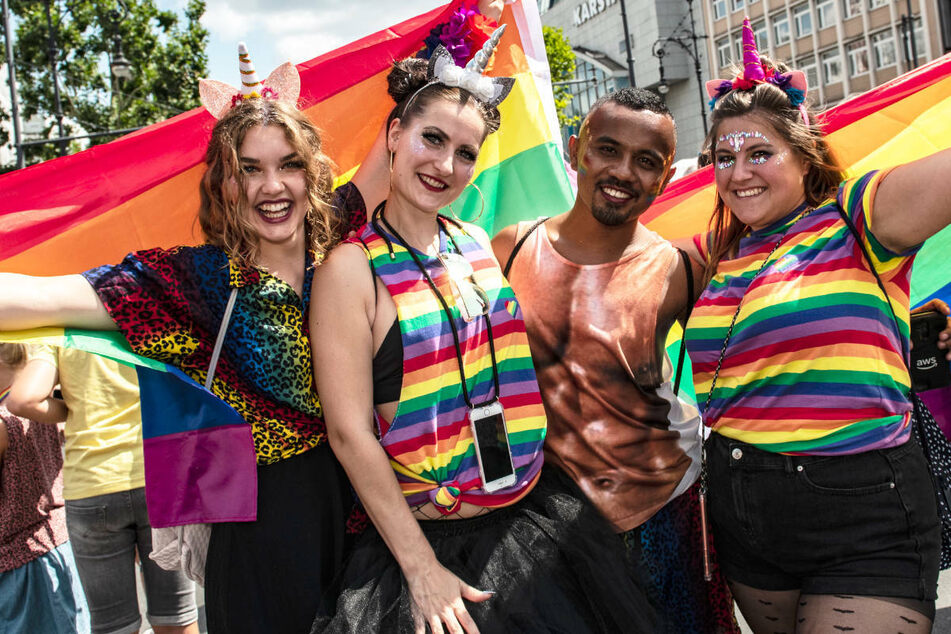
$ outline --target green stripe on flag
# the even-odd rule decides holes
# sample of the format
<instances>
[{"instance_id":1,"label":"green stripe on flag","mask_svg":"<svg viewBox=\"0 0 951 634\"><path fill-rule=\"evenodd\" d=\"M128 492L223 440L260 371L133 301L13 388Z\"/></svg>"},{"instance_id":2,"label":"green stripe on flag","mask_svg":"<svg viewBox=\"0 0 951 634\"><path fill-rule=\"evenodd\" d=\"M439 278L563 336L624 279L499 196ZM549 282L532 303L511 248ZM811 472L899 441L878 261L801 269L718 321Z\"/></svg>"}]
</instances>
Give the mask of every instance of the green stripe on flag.
<instances>
[{"instance_id":1,"label":"green stripe on flag","mask_svg":"<svg viewBox=\"0 0 951 634\"><path fill-rule=\"evenodd\" d=\"M143 366L159 371L165 372L165 364L135 354L130 348L126 340L119 332L109 331L92 331L65 329L64 346L99 355L129 366Z\"/></svg>"}]
</instances>

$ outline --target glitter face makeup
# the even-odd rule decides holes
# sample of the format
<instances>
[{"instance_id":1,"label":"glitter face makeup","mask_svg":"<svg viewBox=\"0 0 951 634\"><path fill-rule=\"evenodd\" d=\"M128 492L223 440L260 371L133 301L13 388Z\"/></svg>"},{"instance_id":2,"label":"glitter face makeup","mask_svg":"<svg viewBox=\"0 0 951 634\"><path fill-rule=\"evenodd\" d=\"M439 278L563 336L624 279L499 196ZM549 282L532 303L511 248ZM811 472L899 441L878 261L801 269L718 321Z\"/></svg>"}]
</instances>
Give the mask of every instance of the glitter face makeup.
<instances>
[{"instance_id":1,"label":"glitter face makeup","mask_svg":"<svg viewBox=\"0 0 951 634\"><path fill-rule=\"evenodd\" d=\"M718 143L720 142L727 141L734 152L739 152L742 148L747 138L761 138L765 143L769 143L769 141L760 131L739 131L721 135L718 139Z\"/></svg>"},{"instance_id":2,"label":"glitter face makeup","mask_svg":"<svg viewBox=\"0 0 951 634\"><path fill-rule=\"evenodd\" d=\"M717 145L714 149L715 178L719 197L736 218L753 229L763 228L780 219L798 206L805 199L804 180L808 167L773 126L753 115L725 118L719 125Z\"/></svg>"}]
</instances>

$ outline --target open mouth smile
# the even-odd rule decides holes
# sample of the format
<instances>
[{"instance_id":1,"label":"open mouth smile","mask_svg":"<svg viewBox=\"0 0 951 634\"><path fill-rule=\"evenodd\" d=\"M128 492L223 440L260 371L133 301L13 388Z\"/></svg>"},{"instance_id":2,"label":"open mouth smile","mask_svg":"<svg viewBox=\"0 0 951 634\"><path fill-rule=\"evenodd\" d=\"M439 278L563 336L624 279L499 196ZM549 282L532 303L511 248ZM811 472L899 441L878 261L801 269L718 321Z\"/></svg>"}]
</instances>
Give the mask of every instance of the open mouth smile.
<instances>
[{"instance_id":1,"label":"open mouth smile","mask_svg":"<svg viewBox=\"0 0 951 634\"><path fill-rule=\"evenodd\" d=\"M599 189L603 197L609 202L616 204L623 204L631 200L634 196L630 191L610 185L601 185Z\"/></svg>"},{"instance_id":2,"label":"open mouth smile","mask_svg":"<svg viewBox=\"0 0 951 634\"><path fill-rule=\"evenodd\" d=\"M279 201L270 201L258 204L255 208L258 213L266 222L273 223L279 223L284 221L291 216L292 202L289 200L281 200Z\"/></svg>"},{"instance_id":3,"label":"open mouth smile","mask_svg":"<svg viewBox=\"0 0 951 634\"><path fill-rule=\"evenodd\" d=\"M750 188L738 190L734 190L734 195L738 198L744 199L756 196L764 192L767 189L764 187L753 187L755 188Z\"/></svg>"},{"instance_id":4,"label":"open mouth smile","mask_svg":"<svg viewBox=\"0 0 951 634\"><path fill-rule=\"evenodd\" d=\"M436 178L422 174L417 174L418 178L425 188L430 191L437 192L443 191L449 187L448 184Z\"/></svg>"}]
</instances>

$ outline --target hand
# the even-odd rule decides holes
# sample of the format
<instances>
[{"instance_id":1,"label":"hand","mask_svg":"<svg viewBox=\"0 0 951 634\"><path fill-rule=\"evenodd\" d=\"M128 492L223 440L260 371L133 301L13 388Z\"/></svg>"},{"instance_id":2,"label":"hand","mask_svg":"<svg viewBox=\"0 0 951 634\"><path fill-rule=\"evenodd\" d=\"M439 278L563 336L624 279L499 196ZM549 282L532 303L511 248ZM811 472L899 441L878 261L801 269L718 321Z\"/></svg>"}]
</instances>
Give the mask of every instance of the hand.
<instances>
[{"instance_id":1,"label":"hand","mask_svg":"<svg viewBox=\"0 0 951 634\"><path fill-rule=\"evenodd\" d=\"M479 634L478 628L466 609L462 599L477 602L482 602L492 597L494 593L475 589L464 582L444 567L436 562L433 568L425 570L411 576L407 574L407 581L413 602L413 614L416 634L424 634L427 623L433 634L464 634Z\"/></svg>"},{"instance_id":2,"label":"hand","mask_svg":"<svg viewBox=\"0 0 951 634\"><path fill-rule=\"evenodd\" d=\"M484 16L492 19L498 22L502 14L504 4L504 0L479 0L478 7L479 12Z\"/></svg>"},{"instance_id":3,"label":"hand","mask_svg":"<svg viewBox=\"0 0 951 634\"><path fill-rule=\"evenodd\" d=\"M951 313L951 309L944 301L937 299L933 299L912 311L912 313L916 313L931 310L936 311L947 316ZM951 317L949 317L946 327L938 336L938 349L947 350L946 357L951 362Z\"/></svg>"}]
</instances>

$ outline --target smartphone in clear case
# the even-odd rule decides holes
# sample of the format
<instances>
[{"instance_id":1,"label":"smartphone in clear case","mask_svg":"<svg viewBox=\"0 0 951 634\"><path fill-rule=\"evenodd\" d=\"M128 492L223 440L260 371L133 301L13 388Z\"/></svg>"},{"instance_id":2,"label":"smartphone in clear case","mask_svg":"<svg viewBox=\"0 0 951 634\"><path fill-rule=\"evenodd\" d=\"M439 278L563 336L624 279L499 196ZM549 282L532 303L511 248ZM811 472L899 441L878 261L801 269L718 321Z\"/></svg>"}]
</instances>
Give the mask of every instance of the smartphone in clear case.
<instances>
[{"instance_id":1,"label":"smartphone in clear case","mask_svg":"<svg viewBox=\"0 0 951 634\"><path fill-rule=\"evenodd\" d=\"M481 478L483 483L483 491L490 493L514 485L517 481L511 453L502 405L497 401L489 404L474 407L469 412L469 416Z\"/></svg>"}]
</instances>

